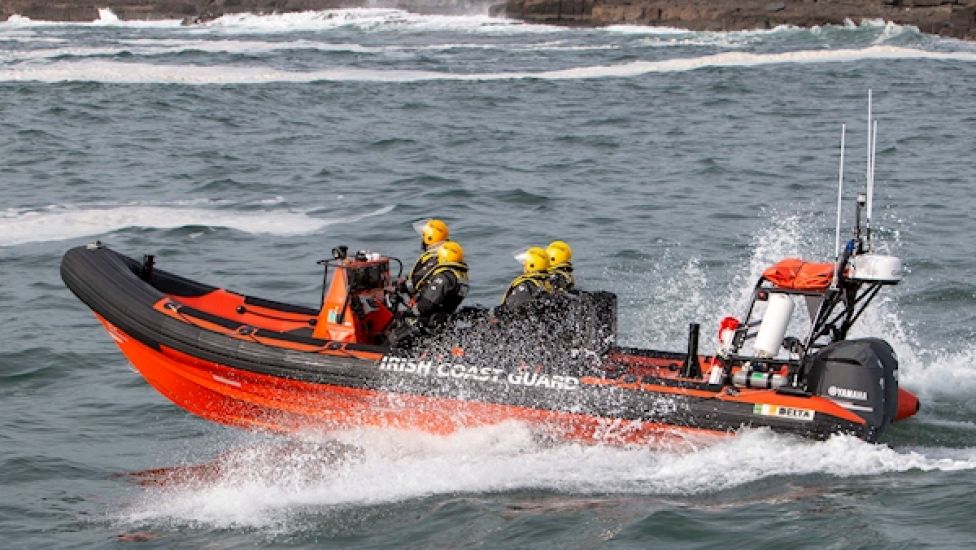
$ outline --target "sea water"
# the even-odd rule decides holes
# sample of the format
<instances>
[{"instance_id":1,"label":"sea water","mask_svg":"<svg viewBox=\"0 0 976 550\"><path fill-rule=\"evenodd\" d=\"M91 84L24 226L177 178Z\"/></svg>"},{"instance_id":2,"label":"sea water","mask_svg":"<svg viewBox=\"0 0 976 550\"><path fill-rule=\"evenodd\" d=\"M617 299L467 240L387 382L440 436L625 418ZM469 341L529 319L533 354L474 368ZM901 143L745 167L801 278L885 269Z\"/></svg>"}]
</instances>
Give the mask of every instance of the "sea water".
<instances>
[{"instance_id":1,"label":"sea water","mask_svg":"<svg viewBox=\"0 0 976 550\"><path fill-rule=\"evenodd\" d=\"M484 16L423 16L387 8L268 15L237 15L186 28L175 22L119 22L109 11L90 24L46 23L16 17L0 24L0 529L5 547L97 547L137 541L148 547L641 547L966 547L976 539L971 517L976 487L975 244L973 161L976 155L976 46L877 21L818 28L715 33L623 26L587 30L533 25ZM521 424L492 426L443 435L370 429L279 438L214 425L189 415L155 392L132 370L89 311L61 283L57 267L64 250L97 239L128 255L155 254L159 268L250 294L314 307L321 289L318 261L336 244L379 251L412 261L419 248L410 222L432 215L446 220L466 250L472 278L471 302L494 305L520 268L511 255L515 249L563 238L573 246L580 287L617 292L622 344L683 350L688 322L703 323L702 351L712 351L719 318L742 314L762 268L786 256L832 260L840 124L848 123L844 236L865 178L866 92L870 88L879 122L874 230L877 248L904 259L905 282L884 291L855 331L891 341L901 361L901 382L923 400L919 416L891 428L877 446L839 435L821 443L754 429L734 438L702 438L640 448L542 441Z\"/></svg>"}]
</instances>

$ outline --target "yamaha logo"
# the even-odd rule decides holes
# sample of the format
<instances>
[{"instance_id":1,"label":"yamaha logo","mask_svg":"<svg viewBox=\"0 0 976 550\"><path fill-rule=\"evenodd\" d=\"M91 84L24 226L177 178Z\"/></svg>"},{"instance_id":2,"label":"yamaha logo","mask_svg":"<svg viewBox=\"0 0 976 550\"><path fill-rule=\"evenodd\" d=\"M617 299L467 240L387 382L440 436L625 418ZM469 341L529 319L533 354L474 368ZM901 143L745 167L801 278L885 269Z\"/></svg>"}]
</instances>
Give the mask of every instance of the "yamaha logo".
<instances>
[{"instance_id":1,"label":"yamaha logo","mask_svg":"<svg viewBox=\"0 0 976 550\"><path fill-rule=\"evenodd\" d=\"M868 394L866 391L844 388L831 385L827 390L827 394L832 397L837 397L864 401L868 400Z\"/></svg>"}]
</instances>

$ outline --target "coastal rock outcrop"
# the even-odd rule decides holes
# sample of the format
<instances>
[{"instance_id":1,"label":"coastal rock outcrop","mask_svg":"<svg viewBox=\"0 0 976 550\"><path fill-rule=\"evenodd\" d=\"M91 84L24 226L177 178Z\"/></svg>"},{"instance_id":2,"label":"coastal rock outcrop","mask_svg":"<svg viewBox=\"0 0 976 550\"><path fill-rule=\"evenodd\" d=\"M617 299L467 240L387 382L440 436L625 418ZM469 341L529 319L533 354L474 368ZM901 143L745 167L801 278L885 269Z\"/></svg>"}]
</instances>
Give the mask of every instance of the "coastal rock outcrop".
<instances>
[{"instance_id":1,"label":"coastal rock outcrop","mask_svg":"<svg viewBox=\"0 0 976 550\"><path fill-rule=\"evenodd\" d=\"M263 14L362 7L381 7L398 8L420 13L486 13L493 0L95 0L0 0L0 18L6 19L15 14L36 20L59 21L91 21L99 18L99 8L109 8L118 17L124 20L181 19L188 23L205 21L229 14L242 13Z\"/></svg>"},{"instance_id":2,"label":"coastal rock outcrop","mask_svg":"<svg viewBox=\"0 0 976 550\"><path fill-rule=\"evenodd\" d=\"M64 21L91 21L98 18L98 9L109 8L118 17L125 20L168 19L179 19L190 20L211 18L230 13L266 13L332 9L340 7L355 7L365 5L368 0L104 0L98 1L82 0L0 0L0 15L5 19L14 14L37 20Z\"/></svg>"},{"instance_id":3,"label":"coastal rock outcrop","mask_svg":"<svg viewBox=\"0 0 976 550\"><path fill-rule=\"evenodd\" d=\"M395 7L422 13L461 13L486 12L493 1L492 13L539 23L571 25L645 24L678 27L693 30L742 30L786 25L807 26L843 23L847 20L878 19L916 26L923 32L976 40L976 0L540 0L95 0L0 0L0 18L5 19L14 14L37 20L70 21L90 21L98 18L98 8L110 8L120 19L181 19L188 23L204 21L227 14L248 12L261 14L354 7Z\"/></svg>"},{"instance_id":4,"label":"coastal rock outcrop","mask_svg":"<svg viewBox=\"0 0 976 550\"><path fill-rule=\"evenodd\" d=\"M880 19L900 24L914 25L924 32L976 40L976 0L804 0L782 1L758 0L506 0L504 12L508 16L532 22L573 25L642 24L686 28L692 30L743 30L788 25L805 27L828 24L843 24L845 20Z\"/></svg>"}]
</instances>

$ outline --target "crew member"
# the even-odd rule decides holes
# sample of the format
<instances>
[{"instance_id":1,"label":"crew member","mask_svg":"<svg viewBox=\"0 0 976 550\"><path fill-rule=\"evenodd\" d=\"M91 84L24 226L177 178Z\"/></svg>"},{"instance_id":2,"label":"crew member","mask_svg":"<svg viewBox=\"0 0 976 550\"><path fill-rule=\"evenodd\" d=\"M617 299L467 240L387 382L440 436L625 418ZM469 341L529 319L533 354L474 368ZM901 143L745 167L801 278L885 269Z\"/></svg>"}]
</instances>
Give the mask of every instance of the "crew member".
<instances>
[{"instance_id":1,"label":"crew member","mask_svg":"<svg viewBox=\"0 0 976 550\"><path fill-rule=\"evenodd\" d=\"M403 290L412 296L416 296L420 281L430 274L438 264L438 249L449 239L449 230L446 223L438 219L427 219L412 225L420 236L421 248L422 253L415 262L409 274L403 282Z\"/></svg>"},{"instance_id":2,"label":"crew member","mask_svg":"<svg viewBox=\"0 0 976 550\"><path fill-rule=\"evenodd\" d=\"M436 254L436 265L422 278L416 284L416 302L412 310L423 324L436 324L443 321L459 307L468 291L468 267L464 260L464 251L461 245L453 241L445 241L439 247Z\"/></svg>"},{"instance_id":3,"label":"crew member","mask_svg":"<svg viewBox=\"0 0 976 550\"><path fill-rule=\"evenodd\" d=\"M516 255L516 259L523 263L523 273L514 279L507 290L502 301L502 305L505 309L512 310L551 294L553 290L549 277L549 259L545 250L539 247L532 247Z\"/></svg>"},{"instance_id":4,"label":"crew member","mask_svg":"<svg viewBox=\"0 0 976 550\"><path fill-rule=\"evenodd\" d=\"M549 260L549 278L554 291L571 291L575 289L575 278L573 274L572 255L572 249L565 241L557 240L552 242L547 246L546 250Z\"/></svg>"}]
</instances>

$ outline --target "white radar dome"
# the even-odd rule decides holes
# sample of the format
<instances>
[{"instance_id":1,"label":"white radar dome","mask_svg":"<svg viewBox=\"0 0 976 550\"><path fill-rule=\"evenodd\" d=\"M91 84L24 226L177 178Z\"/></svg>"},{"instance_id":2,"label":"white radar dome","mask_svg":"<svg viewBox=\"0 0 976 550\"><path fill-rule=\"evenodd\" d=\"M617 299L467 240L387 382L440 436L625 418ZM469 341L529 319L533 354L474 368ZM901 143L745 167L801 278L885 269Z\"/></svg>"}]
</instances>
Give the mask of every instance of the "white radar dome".
<instances>
[{"instance_id":1,"label":"white radar dome","mask_svg":"<svg viewBox=\"0 0 976 550\"><path fill-rule=\"evenodd\" d=\"M887 283L892 284L899 282L902 277L901 261L898 257L872 254L864 254L853 257L850 262L850 269L847 277L853 280Z\"/></svg>"}]
</instances>

